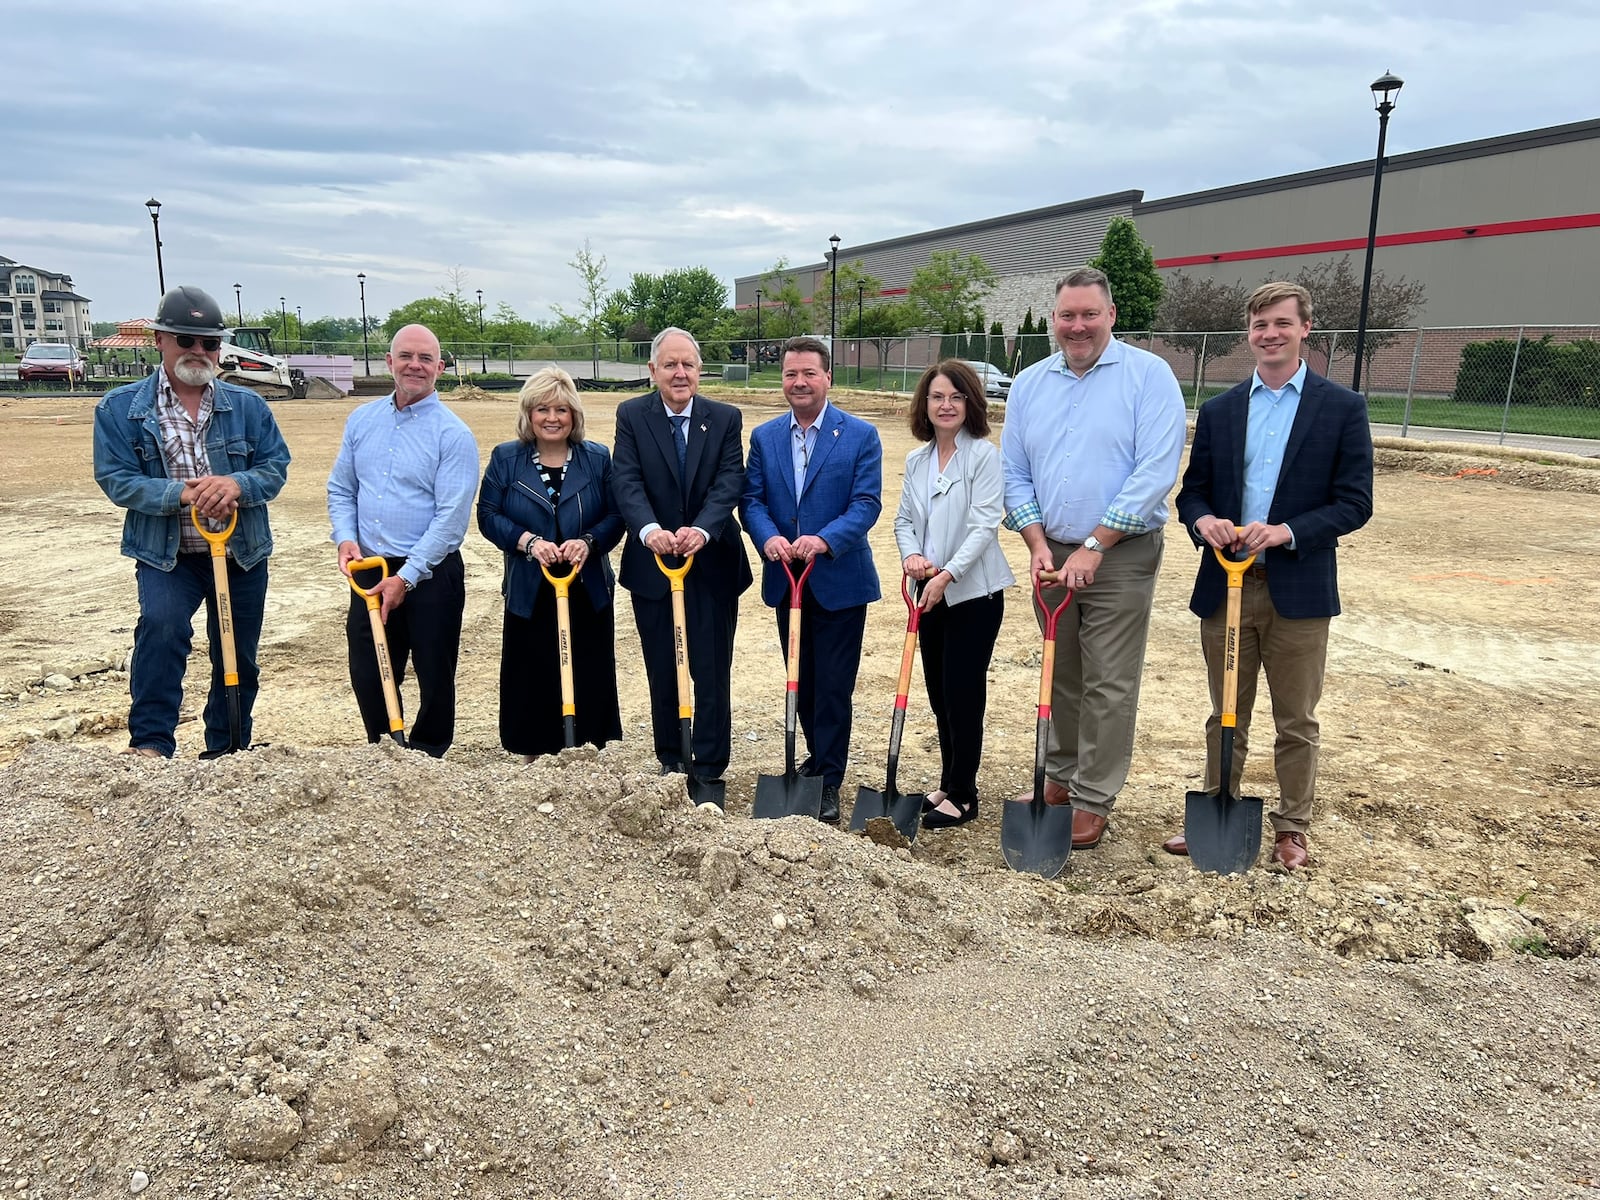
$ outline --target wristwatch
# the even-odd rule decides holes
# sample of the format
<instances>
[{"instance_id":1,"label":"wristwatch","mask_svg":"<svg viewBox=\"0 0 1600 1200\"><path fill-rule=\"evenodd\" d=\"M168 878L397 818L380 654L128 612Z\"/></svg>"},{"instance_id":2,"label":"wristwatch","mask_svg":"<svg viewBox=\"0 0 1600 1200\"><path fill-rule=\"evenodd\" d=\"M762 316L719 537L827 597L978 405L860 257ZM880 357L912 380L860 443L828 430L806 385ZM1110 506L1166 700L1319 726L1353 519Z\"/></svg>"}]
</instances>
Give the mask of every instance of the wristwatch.
<instances>
[{"instance_id":1,"label":"wristwatch","mask_svg":"<svg viewBox=\"0 0 1600 1200\"><path fill-rule=\"evenodd\" d=\"M1104 554L1107 547L1092 534L1084 538L1081 544L1083 548L1099 554Z\"/></svg>"},{"instance_id":2,"label":"wristwatch","mask_svg":"<svg viewBox=\"0 0 1600 1200\"><path fill-rule=\"evenodd\" d=\"M401 579L405 593L409 594L414 591L415 585L412 581L401 576L396 576Z\"/></svg>"}]
</instances>

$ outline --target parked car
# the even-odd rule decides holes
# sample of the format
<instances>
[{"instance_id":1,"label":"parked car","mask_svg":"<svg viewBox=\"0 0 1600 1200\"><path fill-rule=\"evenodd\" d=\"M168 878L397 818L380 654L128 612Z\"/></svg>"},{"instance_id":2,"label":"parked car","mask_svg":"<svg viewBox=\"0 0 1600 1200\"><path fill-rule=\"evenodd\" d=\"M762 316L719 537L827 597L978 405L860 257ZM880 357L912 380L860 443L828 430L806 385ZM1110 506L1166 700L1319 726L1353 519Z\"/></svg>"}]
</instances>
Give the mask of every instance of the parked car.
<instances>
[{"instance_id":1,"label":"parked car","mask_svg":"<svg viewBox=\"0 0 1600 1200\"><path fill-rule=\"evenodd\" d=\"M46 343L34 343L27 349L19 362L18 376L21 381L26 382L57 380L71 384L84 382L86 375L86 363L76 349L68 344Z\"/></svg>"},{"instance_id":2,"label":"parked car","mask_svg":"<svg viewBox=\"0 0 1600 1200\"><path fill-rule=\"evenodd\" d=\"M984 384L986 396L1002 398L1007 397L1013 379L991 363L974 360L960 360L974 372Z\"/></svg>"}]
</instances>

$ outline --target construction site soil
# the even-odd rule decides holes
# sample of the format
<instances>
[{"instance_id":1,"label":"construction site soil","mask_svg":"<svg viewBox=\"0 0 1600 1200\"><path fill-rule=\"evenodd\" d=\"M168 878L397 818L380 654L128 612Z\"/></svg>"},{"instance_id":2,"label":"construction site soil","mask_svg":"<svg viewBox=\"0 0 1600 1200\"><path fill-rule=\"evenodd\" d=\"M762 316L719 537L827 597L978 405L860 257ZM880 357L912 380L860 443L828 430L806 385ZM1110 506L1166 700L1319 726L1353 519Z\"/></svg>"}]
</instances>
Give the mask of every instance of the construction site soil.
<instances>
[{"instance_id":1,"label":"construction site soil","mask_svg":"<svg viewBox=\"0 0 1600 1200\"><path fill-rule=\"evenodd\" d=\"M498 554L473 529L463 548L468 574L457 743L444 761L364 742L347 681L344 583L328 539L324 486L351 400L275 403L295 462L278 501L254 752L200 763L201 634L173 761L122 757L135 600L132 564L118 554L121 518L90 477L91 398L0 398L0 778L7 814L0 831L0 1193L20 1197L323 1197L804 1198L1593 1196L1600 1181L1600 688L1600 469L1580 459L1382 444L1375 518L1340 551L1345 614L1333 622L1312 866L1219 878L1160 852L1202 770L1206 688L1188 595L1196 558L1185 538L1169 538L1155 609L1132 772L1103 842L1052 883L1007 871L998 847L1002 804L1030 787L1040 642L1024 588L1013 588L992 670L980 819L898 849L798 818L750 820L756 775L782 769L782 667L773 621L752 590L740 611L727 817L691 807L681 778L656 776L637 646L625 599L617 621L624 742L520 765L497 746ZM885 514L872 536L887 599L871 609L846 789L880 787L903 627L891 525L910 437L895 399L835 397L877 423L885 438ZM899 787L933 787L938 755L918 669ZM454 399L486 453L514 432L513 396ZM615 397L586 396L590 436L610 444ZM748 428L781 409L777 394L740 394ZM1243 790L1272 797L1270 754L1256 754ZM1019 577L1026 559L1018 538L1000 535Z\"/></svg>"}]
</instances>

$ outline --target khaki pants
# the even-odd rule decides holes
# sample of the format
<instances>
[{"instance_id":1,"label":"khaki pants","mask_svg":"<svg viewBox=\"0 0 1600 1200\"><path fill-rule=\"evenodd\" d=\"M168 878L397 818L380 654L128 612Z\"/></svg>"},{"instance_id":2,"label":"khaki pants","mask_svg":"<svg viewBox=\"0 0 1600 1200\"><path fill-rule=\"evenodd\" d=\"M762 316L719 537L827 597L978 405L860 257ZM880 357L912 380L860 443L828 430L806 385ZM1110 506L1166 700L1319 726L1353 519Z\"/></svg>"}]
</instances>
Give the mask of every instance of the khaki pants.
<instances>
[{"instance_id":1,"label":"khaki pants","mask_svg":"<svg viewBox=\"0 0 1600 1200\"><path fill-rule=\"evenodd\" d=\"M1163 532L1159 530L1120 542L1105 553L1092 585L1079 591L1059 619L1052 693L1052 725L1047 744L1046 775L1069 790L1073 805L1103 816L1109 813L1129 771L1150 615L1163 547ZM1048 541L1057 564L1065 560L1078 544ZM1052 607L1062 599L1062 590L1046 589L1044 599ZM1042 631L1045 618L1033 604Z\"/></svg>"},{"instance_id":2,"label":"khaki pants","mask_svg":"<svg viewBox=\"0 0 1600 1200\"><path fill-rule=\"evenodd\" d=\"M1330 619L1286 619L1276 614L1265 579L1247 575L1243 581L1238 659L1237 722L1230 788L1238 796L1247 753L1251 718L1260 670L1265 669L1276 730L1274 761L1280 796L1278 807L1269 814L1276 832L1308 832L1314 802L1320 737L1315 711L1322 691ZM1206 722L1207 759L1205 789L1216 792L1220 773L1221 712L1226 632L1226 601L1201 622L1201 645L1207 668L1212 711Z\"/></svg>"}]
</instances>

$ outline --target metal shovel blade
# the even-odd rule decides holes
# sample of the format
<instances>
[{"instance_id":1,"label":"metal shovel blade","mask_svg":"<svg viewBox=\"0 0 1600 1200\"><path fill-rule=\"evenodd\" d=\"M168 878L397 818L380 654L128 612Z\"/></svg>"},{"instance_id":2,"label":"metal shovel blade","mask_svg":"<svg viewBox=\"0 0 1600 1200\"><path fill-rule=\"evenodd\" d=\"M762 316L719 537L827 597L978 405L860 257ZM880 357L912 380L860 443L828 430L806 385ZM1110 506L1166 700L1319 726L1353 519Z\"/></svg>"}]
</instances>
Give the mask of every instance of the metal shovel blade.
<instances>
[{"instance_id":1,"label":"metal shovel blade","mask_svg":"<svg viewBox=\"0 0 1600 1200\"><path fill-rule=\"evenodd\" d=\"M1046 879L1054 879L1060 875L1070 860L1072 839L1073 809L1068 805L1051 805L1037 797L1005 803L1003 807L1001 837L1001 848L1007 865L1014 871L1036 874Z\"/></svg>"},{"instance_id":2,"label":"metal shovel blade","mask_svg":"<svg viewBox=\"0 0 1600 1200\"><path fill-rule=\"evenodd\" d=\"M1184 830L1191 861L1198 870L1228 875L1244 873L1252 867L1259 853L1263 822L1263 800L1252 797L1231 797L1224 793L1212 794L1202 791L1188 791L1186 795Z\"/></svg>"},{"instance_id":3,"label":"metal shovel blade","mask_svg":"<svg viewBox=\"0 0 1600 1200\"><path fill-rule=\"evenodd\" d=\"M816 820L820 817L823 783L821 776L802 776L795 772L780 776L758 776L752 811L752 817L760 819L774 819L790 816L805 816Z\"/></svg>"},{"instance_id":4,"label":"metal shovel blade","mask_svg":"<svg viewBox=\"0 0 1600 1200\"><path fill-rule=\"evenodd\" d=\"M920 829L922 810L928 796L920 793L902 794L890 787L886 792L859 786L849 826L851 832L865 832L869 821L876 818L888 818L908 841L914 841Z\"/></svg>"}]
</instances>

